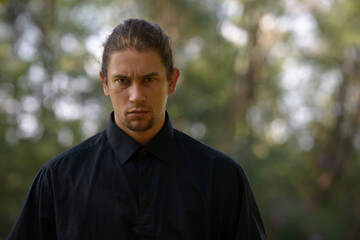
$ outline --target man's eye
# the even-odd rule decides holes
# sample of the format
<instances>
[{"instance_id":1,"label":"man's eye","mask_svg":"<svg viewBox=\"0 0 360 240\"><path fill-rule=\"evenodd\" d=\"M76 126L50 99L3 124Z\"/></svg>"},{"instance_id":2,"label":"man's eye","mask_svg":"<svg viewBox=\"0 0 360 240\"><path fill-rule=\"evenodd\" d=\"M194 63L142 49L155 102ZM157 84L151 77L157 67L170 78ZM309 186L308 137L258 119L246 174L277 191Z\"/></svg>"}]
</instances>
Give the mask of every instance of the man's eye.
<instances>
[{"instance_id":1,"label":"man's eye","mask_svg":"<svg viewBox=\"0 0 360 240\"><path fill-rule=\"evenodd\" d=\"M145 80L148 82L151 82L155 79L152 77L147 77Z\"/></svg>"},{"instance_id":2,"label":"man's eye","mask_svg":"<svg viewBox=\"0 0 360 240\"><path fill-rule=\"evenodd\" d=\"M116 80L117 82L122 83L127 83L128 80L124 78L120 78Z\"/></svg>"}]
</instances>

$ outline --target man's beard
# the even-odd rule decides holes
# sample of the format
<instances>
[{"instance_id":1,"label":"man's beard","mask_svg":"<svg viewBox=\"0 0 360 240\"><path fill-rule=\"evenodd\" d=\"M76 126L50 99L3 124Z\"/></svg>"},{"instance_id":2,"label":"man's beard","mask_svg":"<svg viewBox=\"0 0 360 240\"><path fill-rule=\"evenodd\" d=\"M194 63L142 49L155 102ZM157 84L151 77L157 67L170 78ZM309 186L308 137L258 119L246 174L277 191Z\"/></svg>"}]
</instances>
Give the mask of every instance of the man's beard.
<instances>
[{"instance_id":1,"label":"man's beard","mask_svg":"<svg viewBox=\"0 0 360 240\"><path fill-rule=\"evenodd\" d=\"M121 121L124 126L130 130L136 132L143 132L148 130L151 129L160 118L162 116L158 116L156 120L156 122L153 114L151 114L151 117L147 119L128 119L125 117L123 117L123 118L116 113L117 118Z\"/></svg>"},{"instance_id":2,"label":"man's beard","mask_svg":"<svg viewBox=\"0 0 360 240\"><path fill-rule=\"evenodd\" d=\"M128 121L124 120L123 124L129 129L133 131L138 132L146 131L150 129L154 126L154 118L153 116L148 120L142 120ZM139 123L136 121L148 121L145 123Z\"/></svg>"}]
</instances>

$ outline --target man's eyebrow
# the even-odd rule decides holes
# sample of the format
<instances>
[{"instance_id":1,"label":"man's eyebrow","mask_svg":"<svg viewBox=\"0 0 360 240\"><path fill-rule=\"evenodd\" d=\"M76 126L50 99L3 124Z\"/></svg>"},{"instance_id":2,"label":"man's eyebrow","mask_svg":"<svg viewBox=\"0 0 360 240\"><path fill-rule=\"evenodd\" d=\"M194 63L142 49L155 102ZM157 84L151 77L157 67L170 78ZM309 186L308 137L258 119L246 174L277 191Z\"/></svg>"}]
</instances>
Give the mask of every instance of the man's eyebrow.
<instances>
[{"instance_id":1,"label":"man's eyebrow","mask_svg":"<svg viewBox=\"0 0 360 240\"><path fill-rule=\"evenodd\" d=\"M149 72L151 73L144 74L142 77L144 78L149 77L154 77L159 76L161 75L157 72Z\"/></svg>"},{"instance_id":2,"label":"man's eyebrow","mask_svg":"<svg viewBox=\"0 0 360 240\"><path fill-rule=\"evenodd\" d=\"M149 72L151 73L147 73L141 76L145 78L148 77L160 76L161 75L157 72ZM122 74L114 74L110 77L115 78L129 78L129 76Z\"/></svg>"},{"instance_id":3,"label":"man's eyebrow","mask_svg":"<svg viewBox=\"0 0 360 240\"><path fill-rule=\"evenodd\" d=\"M129 76L121 74L114 74L110 77L115 78L129 78Z\"/></svg>"}]
</instances>

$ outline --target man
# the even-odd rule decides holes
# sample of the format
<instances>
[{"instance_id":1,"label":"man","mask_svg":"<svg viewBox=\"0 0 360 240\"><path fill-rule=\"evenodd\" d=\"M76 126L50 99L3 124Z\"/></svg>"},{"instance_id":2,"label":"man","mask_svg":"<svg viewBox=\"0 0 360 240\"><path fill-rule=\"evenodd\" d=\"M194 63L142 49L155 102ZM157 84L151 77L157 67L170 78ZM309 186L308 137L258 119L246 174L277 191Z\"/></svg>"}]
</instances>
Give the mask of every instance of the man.
<instances>
[{"instance_id":1,"label":"man","mask_svg":"<svg viewBox=\"0 0 360 240\"><path fill-rule=\"evenodd\" d=\"M248 181L241 167L227 156L211 148L172 128L171 122L166 110L167 96L174 93L180 70L173 67L173 59L169 38L158 25L154 25L144 20L129 19L115 28L105 43L102 61L101 77L105 95L110 97L114 110L110 117L107 129L59 155L44 165L36 177L29 192L20 216L11 233L9 239L143 239L266 239L261 217Z\"/></svg>"}]
</instances>

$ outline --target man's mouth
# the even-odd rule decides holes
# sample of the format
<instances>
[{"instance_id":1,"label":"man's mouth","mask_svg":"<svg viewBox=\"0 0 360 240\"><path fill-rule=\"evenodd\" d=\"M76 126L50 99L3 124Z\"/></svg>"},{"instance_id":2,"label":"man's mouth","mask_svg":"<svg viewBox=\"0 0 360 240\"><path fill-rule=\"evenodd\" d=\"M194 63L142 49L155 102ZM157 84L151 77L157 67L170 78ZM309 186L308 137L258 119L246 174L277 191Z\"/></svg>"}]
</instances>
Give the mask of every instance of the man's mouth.
<instances>
[{"instance_id":1,"label":"man's mouth","mask_svg":"<svg viewBox=\"0 0 360 240\"><path fill-rule=\"evenodd\" d=\"M149 113L151 111L144 109L133 109L135 110L128 111L128 115L134 117L142 117Z\"/></svg>"}]
</instances>

